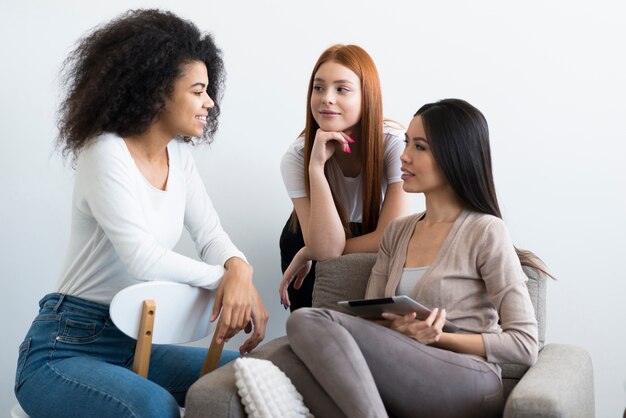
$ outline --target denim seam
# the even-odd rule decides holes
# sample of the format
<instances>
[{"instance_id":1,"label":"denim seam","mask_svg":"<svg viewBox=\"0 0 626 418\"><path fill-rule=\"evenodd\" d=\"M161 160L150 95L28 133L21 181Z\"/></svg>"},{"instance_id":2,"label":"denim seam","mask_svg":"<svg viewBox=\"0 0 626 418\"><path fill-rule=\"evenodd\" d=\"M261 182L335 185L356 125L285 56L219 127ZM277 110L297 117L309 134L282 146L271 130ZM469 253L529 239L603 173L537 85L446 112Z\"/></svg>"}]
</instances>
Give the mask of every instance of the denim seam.
<instances>
[{"instance_id":1,"label":"denim seam","mask_svg":"<svg viewBox=\"0 0 626 418\"><path fill-rule=\"evenodd\" d=\"M62 304L65 297L64 293L63 295L62 293L56 302L53 308L53 312L57 313L58 310L61 305Z\"/></svg>"},{"instance_id":2,"label":"denim seam","mask_svg":"<svg viewBox=\"0 0 626 418\"><path fill-rule=\"evenodd\" d=\"M64 379L68 381L78 385L94 391L112 399L118 402L129 410L131 414L135 417L137 417L137 415L130 406L120 399L106 392L100 390L92 386L82 383L71 378L65 375L60 371L53 366L49 361L46 365L54 372L59 376Z\"/></svg>"},{"instance_id":3,"label":"denim seam","mask_svg":"<svg viewBox=\"0 0 626 418\"><path fill-rule=\"evenodd\" d=\"M56 345L58 341L56 337L54 337L51 344L50 345L50 351L48 357L48 362L52 361L53 359L54 354L56 350ZM59 336L61 326L61 322L60 318L56 321L57 327L56 333L55 331L56 336Z\"/></svg>"},{"instance_id":4,"label":"denim seam","mask_svg":"<svg viewBox=\"0 0 626 418\"><path fill-rule=\"evenodd\" d=\"M94 325L93 329L95 333L93 335L81 337L76 337L68 335L68 328L72 328L67 323L80 323L81 321L73 320L69 318L65 318L61 317L59 321L59 327L57 331L57 336L54 341L59 341L68 344L80 345L92 343L100 338L101 334L106 330L107 326L106 322L102 324L102 329L96 332L97 324L92 324ZM61 322L64 322L63 334L61 334Z\"/></svg>"},{"instance_id":5,"label":"denim seam","mask_svg":"<svg viewBox=\"0 0 626 418\"><path fill-rule=\"evenodd\" d=\"M95 317L99 319L108 319L110 316L107 305L93 306L77 306L75 302L66 298L67 295L61 294L58 298L54 297L46 300L42 303L40 303L40 310L48 309L56 313L57 312L70 311L86 315L86 316Z\"/></svg>"},{"instance_id":6,"label":"denim seam","mask_svg":"<svg viewBox=\"0 0 626 418\"><path fill-rule=\"evenodd\" d=\"M19 347L18 360L16 372L15 382L14 389L17 390L18 386L21 386L21 376L25 365L27 360L30 353L30 348L32 337L28 337L22 342Z\"/></svg>"},{"instance_id":7,"label":"denim seam","mask_svg":"<svg viewBox=\"0 0 626 418\"><path fill-rule=\"evenodd\" d=\"M58 314L65 312L69 312L79 314L85 317L93 319L100 320L104 321L109 319L110 315L95 311L83 309L65 305L61 305L56 311L52 311ZM48 306L44 305L44 309Z\"/></svg>"},{"instance_id":8,"label":"denim seam","mask_svg":"<svg viewBox=\"0 0 626 418\"><path fill-rule=\"evenodd\" d=\"M77 328L87 330L91 330L95 331L96 327L96 323L92 322L87 322L79 321L72 319L67 318L66 322L65 331L69 328Z\"/></svg>"},{"instance_id":9,"label":"denim seam","mask_svg":"<svg viewBox=\"0 0 626 418\"><path fill-rule=\"evenodd\" d=\"M77 345L88 344L93 342L97 340L105 330L104 328L92 336L84 337L75 337L64 335L58 335L56 340L68 344L73 344Z\"/></svg>"},{"instance_id":10,"label":"denim seam","mask_svg":"<svg viewBox=\"0 0 626 418\"><path fill-rule=\"evenodd\" d=\"M59 321L61 317L61 315L57 314L47 314L49 313L43 314L41 313L37 315L33 321L33 323L40 321Z\"/></svg>"},{"instance_id":11,"label":"denim seam","mask_svg":"<svg viewBox=\"0 0 626 418\"><path fill-rule=\"evenodd\" d=\"M183 393L188 391L190 387L188 384L186 387L175 387L159 385L162 387L172 394L177 393ZM193 381L192 384L194 383Z\"/></svg>"}]
</instances>

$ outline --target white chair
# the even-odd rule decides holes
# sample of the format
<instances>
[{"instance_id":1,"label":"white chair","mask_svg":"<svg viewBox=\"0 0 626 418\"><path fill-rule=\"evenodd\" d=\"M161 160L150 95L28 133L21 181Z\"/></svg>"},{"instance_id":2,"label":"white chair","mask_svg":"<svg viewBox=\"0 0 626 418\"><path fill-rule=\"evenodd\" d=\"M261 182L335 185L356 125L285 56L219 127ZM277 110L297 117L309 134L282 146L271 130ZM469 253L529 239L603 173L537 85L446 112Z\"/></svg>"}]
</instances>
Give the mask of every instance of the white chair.
<instances>
[{"instance_id":1,"label":"white chair","mask_svg":"<svg viewBox=\"0 0 626 418\"><path fill-rule=\"evenodd\" d=\"M161 344L181 344L200 340L212 334L219 324L209 322L214 304L214 292L208 290L174 282L154 281L130 286L118 292L114 297L110 306L110 315L115 325L127 335L137 340L133 369L139 375L147 377L152 343ZM214 370L217 366L223 349L223 344L218 345L214 334L199 377ZM11 418L29 418L18 403L11 411ZM185 413L181 407L181 416Z\"/></svg>"},{"instance_id":2,"label":"white chair","mask_svg":"<svg viewBox=\"0 0 626 418\"><path fill-rule=\"evenodd\" d=\"M11 418L30 418L23 410L19 404L18 404L14 406L11 411Z\"/></svg>"},{"instance_id":3,"label":"white chair","mask_svg":"<svg viewBox=\"0 0 626 418\"><path fill-rule=\"evenodd\" d=\"M214 304L214 292L180 283L160 281L142 283L128 287L118 292L113 299L110 306L111 318L117 327L127 335L137 340L133 371L147 378L152 343L161 344L180 344L196 341L211 335L218 325L209 322ZM221 355L223 344L217 344L214 336L199 377L215 369Z\"/></svg>"}]
</instances>

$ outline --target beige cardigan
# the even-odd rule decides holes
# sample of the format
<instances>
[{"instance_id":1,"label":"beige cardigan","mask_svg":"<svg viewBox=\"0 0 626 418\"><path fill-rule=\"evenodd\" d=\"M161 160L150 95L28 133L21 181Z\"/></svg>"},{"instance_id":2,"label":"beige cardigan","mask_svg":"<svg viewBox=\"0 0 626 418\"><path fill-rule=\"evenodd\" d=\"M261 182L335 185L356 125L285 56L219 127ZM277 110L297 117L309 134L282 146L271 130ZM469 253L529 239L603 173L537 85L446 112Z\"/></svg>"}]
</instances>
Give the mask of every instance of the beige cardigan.
<instances>
[{"instance_id":1,"label":"beige cardigan","mask_svg":"<svg viewBox=\"0 0 626 418\"><path fill-rule=\"evenodd\" d=\"M506 226L500 218L471 211L465 209L454 223L435 260L416 285L411 296L426 306L446 309L448 319L468 331L482 333L488 363L513 363L532 365L536 361L538 353L538 333L536 317L525 283L527 279L522 269ZM417 221L423 217L424 212L396 220L385 231L366 291L366 298L387 297L395 295L406 259L407 247Z\"/></svg>"}]
</instances>

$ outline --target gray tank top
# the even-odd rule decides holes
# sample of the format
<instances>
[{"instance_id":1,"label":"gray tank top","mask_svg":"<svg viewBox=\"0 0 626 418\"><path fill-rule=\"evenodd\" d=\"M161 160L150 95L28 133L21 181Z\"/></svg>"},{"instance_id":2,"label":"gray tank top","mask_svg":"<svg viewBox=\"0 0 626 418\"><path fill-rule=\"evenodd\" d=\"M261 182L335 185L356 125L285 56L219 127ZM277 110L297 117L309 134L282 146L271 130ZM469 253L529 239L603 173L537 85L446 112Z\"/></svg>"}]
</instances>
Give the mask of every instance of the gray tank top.
<instances>
[{"instance_id":1,"label":"gray tank top","mask_svg":"<svg viewBox=\"0 0 626 418\"><path fill-rule=\"evenodd\" d=\"M400 281L396 290L396 295L405 295L410 296L413 292L413 290L423 275L429 268L431 266L422 266L424 267L403 268L402 275Z\"/></svg>"}]
</instances>

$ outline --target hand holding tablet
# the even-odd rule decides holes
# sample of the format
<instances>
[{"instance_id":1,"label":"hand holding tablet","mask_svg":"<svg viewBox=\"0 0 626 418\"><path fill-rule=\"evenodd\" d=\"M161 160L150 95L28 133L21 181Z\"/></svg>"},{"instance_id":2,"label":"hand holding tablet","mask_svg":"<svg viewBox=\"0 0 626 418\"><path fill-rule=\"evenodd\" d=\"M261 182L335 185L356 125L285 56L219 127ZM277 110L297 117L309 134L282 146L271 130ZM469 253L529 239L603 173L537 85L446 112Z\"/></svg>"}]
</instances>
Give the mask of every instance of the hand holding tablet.
<instances>
[{"instance_id":1,"label":"hand holding tablet","mask_svg":"<svg viewBox=\"0 0 626 418\"><path fill-rule=\"evenodd\" d=\"M426 319L432 310L411 298L405 295L384 298L340 301L338 304L357 316L367 319L382 319L382 312L387 312L402 315L414 312L416 313L416 318L420 320ZM451 322L446 320L443 331L448 332L457 332L460 328Z\"/></svg>"}]
</instances>

